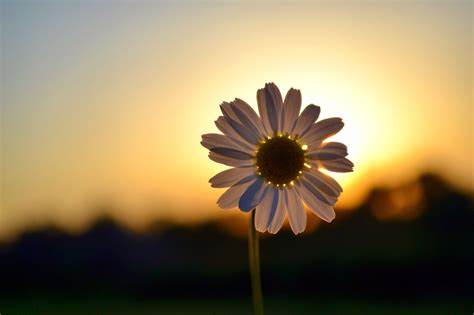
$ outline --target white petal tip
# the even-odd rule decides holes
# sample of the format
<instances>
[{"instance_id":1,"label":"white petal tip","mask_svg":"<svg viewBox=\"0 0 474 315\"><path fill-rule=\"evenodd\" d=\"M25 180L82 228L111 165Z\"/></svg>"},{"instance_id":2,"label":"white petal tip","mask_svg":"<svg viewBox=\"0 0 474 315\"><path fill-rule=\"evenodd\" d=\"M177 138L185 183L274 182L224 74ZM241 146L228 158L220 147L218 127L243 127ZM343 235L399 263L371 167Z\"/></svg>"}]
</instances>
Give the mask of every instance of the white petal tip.
<instances>
[{"instance_id":1,"label":"white petal tip","mask_svg":"<svg viewBox=\"0 0 474 315\"><path fill-rule=\"evenodd\" d=\"M282 226L279 226L278 228L277 226L276 230L274 226L272 230L272 227L268 228L268 233L275 235L276 234L281 230Z\"/></svg>"},{"instance_id":2,"label":"white petal tip","mask_svg":"<svg viewBox=\"0 0 474 315\"><path fill-rule=\"evenodd\" d=\"M227 210L234 208L232 207L228 207L220 205L222 204L216 203L220 209Z\"/></svg>"},{"instance_id":3,"label":"white petal tip","mask_svg":"<svg viewBox=\"0 0 474 315\"><path fill-rule=\"evenodd\" d=\"M335 218L335 216L331 218L320 218L323 220L328 223L331 223Z\"/></svg>"}]
</instances>

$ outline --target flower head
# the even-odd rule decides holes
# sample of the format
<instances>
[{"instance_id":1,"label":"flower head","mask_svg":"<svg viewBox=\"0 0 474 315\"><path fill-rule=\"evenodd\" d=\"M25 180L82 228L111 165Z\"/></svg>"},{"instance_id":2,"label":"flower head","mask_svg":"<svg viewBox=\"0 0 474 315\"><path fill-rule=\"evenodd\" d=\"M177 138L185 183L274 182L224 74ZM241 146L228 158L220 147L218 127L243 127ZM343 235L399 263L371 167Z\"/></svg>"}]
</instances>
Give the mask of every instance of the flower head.
<instances>
[{"instance_id":1,"label":"flower head","mask_svg":"<svg viewBox=\"0 0 474 315\"><path fill-rule=\"evenodd\" d=\"M306 226L306 215L304 204L323 220L330 222L335 218L334 206L342 190L341 186L332 178L320 171L321 168L336 172L351 172L354 164L347 159L347 149L344 144L336 142L322 142L327 138L337 133L344 125L341 118L329 118L317 122L321 108L311 104L300 113L301 101L301 91L292 88L288 91L284 101L276 84L270 83L257 92L257 99L259 115L244 100L236 99L231 103L225 102L221 105L222 115L215 121L216 125L223 134L203 134L201 144L210 150L209 156L211 160L233 167L212 177L210 181L212 187L221 188L229 187L217 202L220 207L226 209L238 207L244 212L256 210L255 228L261 232L277 233L282 226L287 212L290 225L295 234L303 232Z\"/></svg>"}]
</instances>

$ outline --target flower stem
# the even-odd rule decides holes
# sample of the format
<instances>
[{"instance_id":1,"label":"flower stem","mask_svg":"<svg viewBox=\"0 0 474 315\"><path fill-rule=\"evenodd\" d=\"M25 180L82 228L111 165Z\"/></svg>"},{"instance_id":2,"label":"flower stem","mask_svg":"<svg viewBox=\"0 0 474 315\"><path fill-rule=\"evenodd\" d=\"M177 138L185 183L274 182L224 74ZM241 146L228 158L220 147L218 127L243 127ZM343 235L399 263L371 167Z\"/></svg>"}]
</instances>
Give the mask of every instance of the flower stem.
<instances>
[{"instance_id":1,"label":"flower stem","mask_svg":"<svg viewBox=\"0 0 474 315\"><path fill-rule=\"evenodd\" d=\"M260 268L259 247L259 243L258 234L254 227L255 213L255 208L251 213L251 218L249 224L248 236L249 252L249 262L251 281L253 306L255 315L263 315L264 313L262 291L261 287Z\"/></svg>"}]
</instances>

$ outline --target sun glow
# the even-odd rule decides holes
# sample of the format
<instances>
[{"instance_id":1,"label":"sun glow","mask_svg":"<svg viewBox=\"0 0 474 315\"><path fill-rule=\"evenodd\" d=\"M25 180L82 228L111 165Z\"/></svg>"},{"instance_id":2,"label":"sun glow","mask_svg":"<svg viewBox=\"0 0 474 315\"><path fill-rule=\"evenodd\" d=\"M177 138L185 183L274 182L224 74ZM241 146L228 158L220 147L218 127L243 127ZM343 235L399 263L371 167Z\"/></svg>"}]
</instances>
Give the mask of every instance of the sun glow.
<instances>
[{"instance_id":1,"label":"sun glow","mask_svg":"<svg viewBox=\"0 0 474 315\"><path fill-rule=\"evenodd\" d=\"M250 6L244 2L227 6L191 5L187 8L165 4L155 11L147 8L150 2L143 5L146 10L128 10L130 4L125 4L119 19L115 14L121 10L96 10L71 4L60 10L25 10L2 15L2 41L8 49L0 56L5 67L2 79L2 196L0 234L6 235L32 225L54 223L72 230L87 223L101 212L90 204L103 203L114 205L109 214L135 226L140 226L159 216L187 222L221 214L214 202L222 192L208 187L209 176L227 168L208 161L206 151L199 144L201 134L219 131L208 123L219 115L219 104L238 95L256 109L255 89L272 80L285 92L292 86L301 90L303 107L312 103L321 107L320 119L342 117L346 127L330 140L345 143L349 151L348 158L355 163L354 173L332 174L345 188L336 206L345 207L357 205L374 185L400 182L429 168L447 176L460 185L472 189L472 144L472 95L471 16L463 7L398 3L387 6L370 2L353 5L283 4ZM84 13L109 12L99 23L78 18Z\"/></svg>"}]
</instances>

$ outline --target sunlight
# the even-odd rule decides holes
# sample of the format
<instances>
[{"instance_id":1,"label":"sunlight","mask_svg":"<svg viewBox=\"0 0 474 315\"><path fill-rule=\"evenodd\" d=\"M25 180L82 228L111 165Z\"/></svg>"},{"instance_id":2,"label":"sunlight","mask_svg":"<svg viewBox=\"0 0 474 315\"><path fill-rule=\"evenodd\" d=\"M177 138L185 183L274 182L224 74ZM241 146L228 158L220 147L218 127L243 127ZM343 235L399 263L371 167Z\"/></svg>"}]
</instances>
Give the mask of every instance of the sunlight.
<instances>
[{"instance_id":1,"label":"sunlight","mask_svg":"<svg viewBox=\"0 0 474 315\"><path fill-rule=\"evenodd\" d=\"M284 9L259 7L249 13L244 4L232 14L232 21L227 18L230 7L219 8L217 16L203 9L177 11L171 8L167 13L151 19L126 19L115 28L105 29L97 24L97 32L81 34L90 38L86 44L62 45L72 36L68 27L50 28L49 18L43 17L44 25L38 28L10 19L6 21L25 31L5 39L13 47L2 57L18 77L7 72L3 116L3 174L2 227L11 230L37 222L58 222L69 229L77 223L78 228L97 214L95 209L77 210L94 201L106 199L117 206L137 209L133 215L120 210L109 210L124 221L142 222L169 214L168 208L174 209L171 216L178 220L209 218L219 213L214 202L223 191L209 189L208 178L227 167L208 163L206 150L199 145L201 134L219 132L211 122L220 115L219 104L239 96L257 110L255 91L267 82L276 82L284 94L291 86L301 90L303 107L313 103L321 107L320 119L342 117L346 127L330 140L347 144L350 159L355 165L353 173L332 174L344 188L338 207L352 207L360 203L375 185L394 184L416 176L429 168L444 174L463 187L472 188L472 181L465 170L472 170L472 144L466 136L472 133L472 105L470 79L470 38L456 22L442 27L433 21L445 21L443 14L430 16L419 10L401 23L401 17L389 10L376 14L372 11L350 11L359 17L358 30L354 31L353 24L328 6L323 9L322 20L314 19L308 5L292 8L295 19L281 21L280 28L268 28L275 20L285 16ZM32 34L39 39L54 30L58 40L51 42L38 40L28 52L20 45L23 34ZM18 62L17 53L38 67L29 69ZM150 211L151 200L159 200L159 206ZM384 32L372 26L381 21ZM178 15L186 22L176 24ZM459 148L465 148L465 154L459 154ZM399 37L401 31L410 36ZM176 42L172 38L187 39Z\"/></svg>"}]
</instances>

